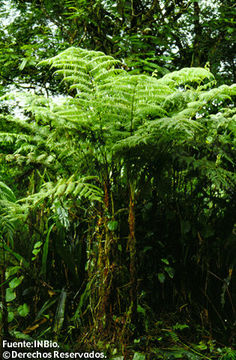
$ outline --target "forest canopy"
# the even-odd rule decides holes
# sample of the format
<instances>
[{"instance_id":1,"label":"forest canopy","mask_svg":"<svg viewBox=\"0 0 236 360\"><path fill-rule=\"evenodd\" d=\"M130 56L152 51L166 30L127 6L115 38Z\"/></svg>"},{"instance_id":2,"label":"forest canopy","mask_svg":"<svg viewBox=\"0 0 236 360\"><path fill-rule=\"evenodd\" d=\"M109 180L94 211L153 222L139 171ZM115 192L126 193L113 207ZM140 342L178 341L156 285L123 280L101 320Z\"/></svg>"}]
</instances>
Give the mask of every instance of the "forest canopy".
<instances>
[{"instance_id":1,"label":"forest canopy","mask_svg":"<svg viewBox=\"0 0 236 360\"><path fill-rule=\"evenodd\" d=\"M108 358L117 360L182 359L234 359L235 293L233 289L235 258L235 197L236 177L235 172L236 94L233 32L235 7L231 1L164 1L19 1L0 1L2 21L0 55L0 110L0 267L1 271L0 328L2 337L9 339L54 339L64 350L103 351Z\"/></svg>"}]
</instances>

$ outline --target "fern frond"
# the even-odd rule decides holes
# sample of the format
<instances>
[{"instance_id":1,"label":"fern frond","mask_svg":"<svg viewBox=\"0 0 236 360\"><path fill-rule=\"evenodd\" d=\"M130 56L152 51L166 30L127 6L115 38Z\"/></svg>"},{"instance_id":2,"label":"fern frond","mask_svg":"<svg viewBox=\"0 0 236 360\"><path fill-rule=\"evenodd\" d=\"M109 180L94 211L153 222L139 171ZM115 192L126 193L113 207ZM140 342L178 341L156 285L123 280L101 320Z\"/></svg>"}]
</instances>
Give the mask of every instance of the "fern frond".
<instances>
[{"instance_id":1,"label":"fern frond","mask_svg":"<svg viewBox=\"0 0 236 360\"><path fill-rule=\"evenodd\" d=\"M171 87L177 88L177 87L185 85L197 84L199 86L204 82L209 82L214 80L214 78L213 74L206 69L204 68L193 67L191 68L184 68L178 71L175 71L171 73L169 73L165 75L160 79L158 81Z\"/></svg>"},{"instance_id":2,"label":"fern frond","mask_svg":"<svg viewBox=\"0 0 236 360\"><path fill-rule=\"evenodd\" d=\"M235 186L236 180L236 174L217 165L217 163L204 158L195 162L195 167L199 169L202 173L206 175L206 176L215 187L215 188L219 190L223 188L228 189L233 186Z\"/></svg>"},{"instance_id":3,"label":"fern frond","mask_svg":"<svg viewBox=\"0 0 236 360\"><path fill-rule=\"evenodd\" d=\"M230 86L225 85L219 86L221 87L210 89L212 90L202 92L199 96L199 100L204 102L207 103L211 101L215 101L222 102L226 100L231 100L232 102L232 97L236 95L236 85L234 84Z\"/></svg>"},{"instance_id":4,"label":"fern frond","mask_svg":"<svg viewBox=\"0 0 236 360\"><path fill-rule=\"evenodd\" d=\"M15 202L16 200L15 194L14 193L4 182L0 181L0 200L3 201Z\"/></svg>"},{"instance_id":5,"label":"fern frond","mask_svg":"<svg viewBox=\"0 0 236 360\"><path fill-rule=\"evenodd\" d=\"M0 132L0 142L6 143L13 144L17 141L26 141L30 139L32 138L30 136L25 134L21 134L5 132Z\"/></svg>"},{"instance_id":6,"label":"fern frond","mask_svg":"<svg viewBox=\"0 0 236 360\"><path fill-rule=\"evenodd\" d=\"M75 181L73 176L68 179L62 178L55 183L51 182L47 182L42 185L41 190L37 193L30 195L27 197L19 200L18 203L26 204L30 207L36 207L40 204L47 198L53 200L57 198L61 198L71 196L80 199L84 198L92 202L97 201L101 202L103 193L101 189L95 185L88 182L90 180L95 180L95 177L87 177L81 178Z\"/></svg>"},{"instance_id":7,"label":"fern frond","mask_svg":"<svg viewBox=\"0 0 236 360\"><path fill-rule=\"evenodd\" d=\"M111 56L108 56L101 52L89 51L79 48L73 48L73 47L66 50L60 54L50 59L39 63L42 65L51 65L52 68L57 68L55 74L62 75L65 82L71 83L70 90L77 89L78 93L84 95L84 93L92 93L95 91L94 84L102 83L107 80L107 78L120 74L123 70L114 68L121 63Z\"/></svg>"}]
</instances>

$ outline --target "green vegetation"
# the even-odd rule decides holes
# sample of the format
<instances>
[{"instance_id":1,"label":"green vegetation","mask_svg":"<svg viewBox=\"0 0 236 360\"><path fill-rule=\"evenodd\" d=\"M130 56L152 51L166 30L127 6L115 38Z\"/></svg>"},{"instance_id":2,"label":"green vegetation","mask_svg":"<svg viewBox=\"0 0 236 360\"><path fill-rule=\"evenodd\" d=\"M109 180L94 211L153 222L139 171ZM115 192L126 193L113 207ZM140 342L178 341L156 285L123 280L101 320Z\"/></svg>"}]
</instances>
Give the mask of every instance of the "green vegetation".
<instances>
[{"instance_id":1,"label":"green vegetation","mask_svg":"<svg viewBox=\"0 0 236 360\"><path fill-rule=\"evenodd\" d=\"M232 27L230 2L217 3L215 9L217 16L214 23L207 7L199 1L135 2L118 1L115 7L112 1L79 1L11 1L17 11L25 13L24 19L18 15L3 31L0 59L4 64L1 69L0 178L0 258L1 273L0 328L3 339L53 339L65 350L103 351L110 359L122 360L181 359L234 359L235 294L232 287L235 261L235 154L236 112L234 107L236 92L232 74L231 31ZM190 31L194 24L195 33L184 48L180 34ZM227 23L227 37L223 45L218 37L224 32ZM217 31L207 38L206 26ZM217 37L217 50L211 36ZM212 64L213 48L216 59ZM11 10L5 4L5 13Z\"/></svg>"}]
</instances>

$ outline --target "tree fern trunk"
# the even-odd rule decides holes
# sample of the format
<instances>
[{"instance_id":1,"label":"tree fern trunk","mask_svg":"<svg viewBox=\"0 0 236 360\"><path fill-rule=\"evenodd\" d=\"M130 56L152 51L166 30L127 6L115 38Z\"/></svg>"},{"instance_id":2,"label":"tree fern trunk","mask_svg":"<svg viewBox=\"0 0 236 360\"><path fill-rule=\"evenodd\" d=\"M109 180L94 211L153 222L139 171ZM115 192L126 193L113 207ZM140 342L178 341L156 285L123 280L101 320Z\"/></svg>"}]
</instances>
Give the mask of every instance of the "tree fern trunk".
<instances>
[{"instance_id":1,"label":"tree fern trunk","mask_svg":"<svg viewBox=\"0 0 236 360\"><path fill-rule=\"evenodd\" d=\"M134 325L137 325L137 272L136 249L135 226L135 217L134 194L134 189L132 185L130 185L130 189L129 210L129 215L128 219L129 227L129 240L130 264L130 299L131 303L130 307L131 321Z\"/></svg>"},{"instance_id":2,"label":"tree fern trunk","mask_svg":"<svg viewBox=\"0 0 236 360\"><path fill-rule=\"evenodd\" d=\"M110 199L109 193L110 189L109 182L108 179L104 180L104 213L100 221L100 231L98 249L99 247L98 262L98 269L100 276L100 281L101 285L99 291L99 300L100 305L98 308L98 315L97 313L99 328L99 332L105 332L108 336L110 331L111 327L113 308L113 300L112 302L113 294L113 267L111 263L111 250L112 236L108 228L107 224L108 220L107 215L109 213Z\"/></svg>"}]
</instances>

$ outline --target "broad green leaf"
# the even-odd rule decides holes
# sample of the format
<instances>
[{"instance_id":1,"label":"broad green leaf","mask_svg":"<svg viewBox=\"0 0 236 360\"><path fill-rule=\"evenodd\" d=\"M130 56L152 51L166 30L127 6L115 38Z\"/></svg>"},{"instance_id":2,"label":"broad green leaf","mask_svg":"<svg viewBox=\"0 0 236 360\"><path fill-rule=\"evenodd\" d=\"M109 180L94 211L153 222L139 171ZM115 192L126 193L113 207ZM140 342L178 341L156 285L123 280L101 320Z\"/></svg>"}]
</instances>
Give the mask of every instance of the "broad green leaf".
<instances>
[{"instance_id":1,"label":"broad green leaf","mask_svg":"<svg viewBox=\"0 0 236 360\"><path fill-rule=\"evenodd\" d=\"M33 339L32 337L19 331L14 330L12 331L11 332L16 339L22 339L30 341L34 340Z\"/></svg>"},{"instance_id":2,"label":"broad green leaf","mask_svg":"<svg viewBox=\"0 0 236 360\"><path fill-rule=\"evenodd\" d=\"M13 301L16 297L16 295L15 291L11 288L7 288L6 291L6 301L9 302Z\"/></svg>"},{"instance_id":3,"label":"broad green leaf","mask_svg":"<svg viewBox=\"0 0 236 360\"><path fill-rule=\"evenodd\" d=\"M57 307L53 331L57 334L59 333L64 321L65 313L65 305L67 296L67 292L63 289L61 292L59 299L58 305Z\"/></svg>"},{"instance_id":4,"label":"broad green leaf","mask_svg":"<svg viewBox=\"0 0 236 360\"><path fill-rule=\"evenodd\" d=\"M11 266L13 267L8 267L6 273L6 279L7 279L11 276L17 273L21 268L20 266Z\"/></svg>"},{"instance_id":5,"label":"broad green leaf","mask_svg":"<svg viewBox=\"0 0 236 360\"><path fill-rule=\"evenodd\" d=\"M114 231L117 230L118 226L118 222L113 220L114 221L110 221L108 224L108 228L110 231Z\"/></svg>"},{"instance_id":6,"label":"broad green leaf","mask_svg":"<svg viewBox=\"0 0 236 360\"><path fill-rule=\"evenodd\" d=\"M141 353L137 352L135 352L133 358L133 360L145 360L145 355Z\"/></svg>"},{"instance_id":7,"label":"broad green leaf","mask_svg":"<svg viewBox=\"0 0 236 360\"><path fill-rule=\"evenodd\" d=\"M32 253L35 255L36 255L42 250L40 249L33 249Z\"/></svg>"},{"instance_id":8,"label":"broad green leaf","mask_svg":"<svg viewBox=\"0 0 236 360\"><path fill-rule=\"evenodd\" d=\"M22 276L18 278L18 277L13 278L9 283L9 287L13 289L19 286L24 278L24 276Z\"/></svg>"},{"instance_id":9,"label":"broad green leaf","mask_svg":"<svg viewBox=\"0 0 236 360\"><path fill-rule=\"evenodd\" d=\"M14 312L10 311L8 313L8 321L9 323L13 321L15 316L14 317Z\"/></svg>"},{"instance_id":10,"label":"broad green leaf","mask_svg":"<svg viewBox=\"0 0 236 360\"><path fill-rule=\"evenodd\" d=\"M47 260L49 244L50 234L55 224L52 224L49 228L47 232L46 238L45 241L43 248L42 262L41 273L41 274L45 276L46 275L47 267Z\"/></svg>"},{"instance_id":11,"label":"broad green leaf","mask_svg":"<svg viewBox=\"0 0 236 360\"><path fill-rule=\"evenodd\" d=\"M42 243L42 241L39 241L35 243L34 246L35 249L41 247Z\"/></svg>"},{"instance_id":12,"label":"broad green leaf","mask_svg":"<svg viewBox=\"0 0 236 360\"><path fill-rule=\"evenodd\" d=\"M20 316L25 317L27 316L30 310L28 305L25 303L24 304L19 306L17 309L18 312Z\"/></svg>"},{"instance_id":13,"label":"broad green leaf","mask_svg":"<svg viewBox=\"0 0 236 360\"><path fill-rule=\"evenodd\" d=\"M169 261L166 259L162 258L161 261L167 265L169 265Z\"/></svg>"}]
</instances>

